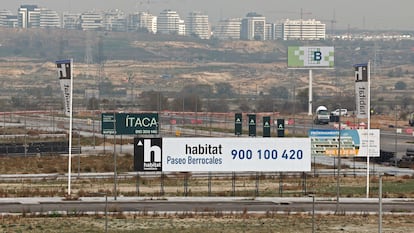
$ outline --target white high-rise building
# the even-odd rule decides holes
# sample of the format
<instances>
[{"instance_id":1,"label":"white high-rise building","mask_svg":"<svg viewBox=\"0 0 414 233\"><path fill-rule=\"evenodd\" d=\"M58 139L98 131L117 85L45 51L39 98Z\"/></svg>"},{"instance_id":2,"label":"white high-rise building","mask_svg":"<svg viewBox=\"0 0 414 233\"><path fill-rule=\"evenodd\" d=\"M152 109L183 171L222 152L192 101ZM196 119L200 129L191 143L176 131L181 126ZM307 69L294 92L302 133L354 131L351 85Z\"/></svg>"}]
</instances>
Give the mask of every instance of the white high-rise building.
<instances>
[{"instance_id":1,"label":"white high-rise building","mask_svg":"<svg viewBox=\"0 0 414 233\"><path fill-rule=\"evenodd\" d=\"M36 5L21 5L19 9L18 10L18 24L20 28L38 28L40 25L40 11L36 10L39 7Z\"/></svg>"},{"instance_id":2,"label":"white high-rise building","mask_svg":"<svg viewBox=\"0 0 414 233\"><path fill-rule=\"evenodd\" d=\"M157 17L147 12L140 12L133 14L129 15L128 26L128 30L131 31L146 31L150 33L156 34L157 32Z\"/></svg>"},{"instance_id":3,"label":"white high-rise building","mask_svg":"<svg viewBox=\"0 0 414 233\"><path fill-rule=\"evenodd\" d=\"M179 14L175 11L169 10L165 10L160 13L160 14L157 21L157 32L161 34L186 35L185 34L185 27L184 20L180 19L180 18Z\"/></svg>"},{"instance_id":4,"label":"white high-rise building","mask_svg":"<svg viewBox=\"0 0 414 233\"><path fill-rule=\"evenodd\" d=\"M0 10L0 27L5 27L14 28L18 27L18 22L17 15L13 15L11 11L9 10Z\"/></svg>"},{"instance_id":5,"label":"white high-rise building","mask_svg":"<svg viewBox=\"0 0 414 233\"><path fill-rule=\"evenodd\" d=\"M240 35L240 39L245 40L265 40L266 38L266 32L265 28L266 22L265 17L259 14L252 12L247 14L245 18L242 19Z\"/></svg>"},{"instance_id":6,"label":"white high-rise building","mask_svg":"<svg viewBox=\"0 0 414 233\"><path fill-rule=\"evenodd\" d=\"M108 31L115 31L122 32L127 30L127 18L124 12L120 10L116 9L115 9L107 11L103 15L103 28Z\"/></svg>"},{"instance_id":7,"label":"white high-rise building","mask_svg":"<svg viewBox=\"0 0 414 233\"><path fill-rule=\"evenodd\" d=\"M59 15L56 11L47 9L46 8L42 8L37 10L40 11L40 20L39 27L42 28L61 28L61 20Z\"/></svg>"},{"instance_id":8,"label":"white high-rise building","mask_svg":"<svg viewBox=\"0 0 414 233\"><path fill-rule=\"evenodd\" d=\"M81 14L80 19L80 25L81 29L85 31L88 30L101 30L103 27L103 15L101 12L91 11L90 12L86 12Z\"/></svg>"},{"instance_id":9,"label":"white high-rise building","mask_svg":"<svg viewBox=\"0 0 414 233\"><path fill-rule=\"evenodd\" d=\"M62 27L65 29L72 30L80 29L81 25L81 19L80 21L81 14L79 13L74 13L64 12L63 15L63 23Z\"/></svg>"},{"instance_id":10,"label":"white high-rise building","mask_svg":"<svg viewBox=\"0 0 414 233\"><path fill-rule=\"evenodd\" d=\"M220 20L216 26L213 33L213 37L218 39L227 40L240 40L240 36L241 18L229 18L231 19Z\"/></svg>"},{"instance_id":11,"label":"white high-rise building","mask_svg":"<svg viewBox=\"0 0 414 233\"><path fill-rule=\"evenodd\" d=\"M278 24L276 30L276 37L280 39L287 40L324 40L326 37L326 25L320 21L314 19L306 20L290 20L288 19Z\"/></svg>"},{"instance_id":12,"label":"white high-rise building","mask_svg":"<svg viewBox=\"0 0 414 233\"><path fill-rule=\"evenodd\" d=\"M190 12L186 20L186 35L189 36L193 36L197 37L201 39L209 39L211 34L211 33L208 16L208 15L200 13L202 12L193 11L195 12Z\"/></svg>"}]
</instances>

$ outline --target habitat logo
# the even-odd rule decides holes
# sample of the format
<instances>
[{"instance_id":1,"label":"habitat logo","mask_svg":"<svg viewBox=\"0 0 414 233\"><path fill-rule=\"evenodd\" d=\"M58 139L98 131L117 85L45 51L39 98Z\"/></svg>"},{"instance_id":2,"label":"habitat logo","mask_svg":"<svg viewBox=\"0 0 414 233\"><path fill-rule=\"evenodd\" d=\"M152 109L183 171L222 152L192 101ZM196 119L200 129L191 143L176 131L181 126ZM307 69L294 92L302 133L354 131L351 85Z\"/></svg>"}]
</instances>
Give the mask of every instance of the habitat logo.
<instances>
[{"instance_id":1,"label":"habitat logo","mask_svg":"<svg viewBox=\"0 0 414 233\"><path fill-rule=\"evenodd\" d=\"M296 47L288 47L288 67L290 68L323 67L334 67L334 47Z\"/></svg>"},{"instance_id":2,"label":"habitat logo","mask_svg":"<svg viewBox=\"0 0 414 233\"><path fill-rule=\"evenodd\" d=\"M162 171L162 138L134 138L134 165L135 171Z\"/></svg>"}]
</instances>

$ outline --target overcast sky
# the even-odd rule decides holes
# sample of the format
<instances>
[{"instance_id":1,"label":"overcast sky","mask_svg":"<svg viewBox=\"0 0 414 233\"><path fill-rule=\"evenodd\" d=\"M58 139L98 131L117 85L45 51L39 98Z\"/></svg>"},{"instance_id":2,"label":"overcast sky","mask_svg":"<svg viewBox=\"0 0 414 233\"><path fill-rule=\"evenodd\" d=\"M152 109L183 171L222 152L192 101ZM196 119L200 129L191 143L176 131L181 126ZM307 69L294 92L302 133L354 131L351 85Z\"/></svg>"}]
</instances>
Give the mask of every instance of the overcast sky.
<instances>
[{"instance_id":1,"label":"overcast sky","mask_svg":"<svg viewBox=\"0 0 414 233\"><path fill-rule=\"evenodd\" d=\"M23 4L33 4L61 12L66 11L79 12L95 9L99 10L116 9L120 9L127 13L131 13L140 10L147 10L154 15L158 16L161 11L165 9L169 9L177 11L184 20L190 11L201 11L209 15L210 23L215 24L219 19L233 17L243 17L249 12L256 12L265 16L267 22L274 22L279 19L289 18L292 19L300 19L300 13L302 8L304 19L313 18L324 21L327 25L328 30L331 26L330 21L335 17L336 21L335 28L340 29L352 28L367 29L397 29L414 30L414 1L410 0L1 0L0 5L0 9L7 9L17 14L17 8Z\"/></svg>"}]
</instances>

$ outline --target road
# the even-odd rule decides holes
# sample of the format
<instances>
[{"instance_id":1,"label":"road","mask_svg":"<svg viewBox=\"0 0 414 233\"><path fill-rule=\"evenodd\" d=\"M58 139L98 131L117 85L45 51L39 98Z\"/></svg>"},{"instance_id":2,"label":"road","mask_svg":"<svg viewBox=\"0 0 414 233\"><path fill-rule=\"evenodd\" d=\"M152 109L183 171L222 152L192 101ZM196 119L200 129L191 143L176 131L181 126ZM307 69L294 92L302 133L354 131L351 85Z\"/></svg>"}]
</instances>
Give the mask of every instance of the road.
<instances>
[{"instance_id":1,"label":"road","mask_svg":"<svg viewBox=\"0 0 414 233\"><path fill-rule=\"evenodd\" d=\"M260 212L264 213L269 212L312 212L313 208L318 213L328 213L340 211L342 213L378 213L379 205L378 199L352 198L341 198L337 205L336 199L332 199L316 198L314 204L312 197L294 198L221 198L207 197L185 198L175 198L147 199L134 197L134 198L120 198L116 201L112 198L108 196L107 205L104 197L90 197L74 201L66 201L59 198L28 198L0 199L0 213L46 213L50 212L85 213L89 212L93 213L105 211L105 206L109 212L121 212L154 213L169 212L173 213L180 212L220 212L224 213L231 212ZM382 206L383 213L414 213L414 200L408 199L383 199Z\"/></svg>"}]
</instances>

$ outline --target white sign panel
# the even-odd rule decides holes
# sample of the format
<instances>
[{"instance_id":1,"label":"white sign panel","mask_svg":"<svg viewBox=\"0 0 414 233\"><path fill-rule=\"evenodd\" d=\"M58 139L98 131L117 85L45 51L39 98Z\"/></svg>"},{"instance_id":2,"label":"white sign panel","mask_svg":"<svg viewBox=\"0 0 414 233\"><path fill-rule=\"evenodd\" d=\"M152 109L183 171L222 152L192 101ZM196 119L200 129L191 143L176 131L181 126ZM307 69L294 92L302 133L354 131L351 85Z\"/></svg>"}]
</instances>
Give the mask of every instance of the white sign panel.
<instances>
[{"instance_id":1,"label":"white sign panel","mask_svg":"<svg viewBox=\"0 0 414 233\"><path fill-rule=\"evenodd\" d=\"M211 171L213 172L226 171L311 171L310 138L163 138L162 145L162 171Z\"/></svg>"},{"instance_id":2,"label":"white sign panel","mask_svg":"<svg viewBox=\"0 0 414 233\"><path fill-rule=\"evenodd\" d=\"M369 149L369 157L380 157L380 129L360 130L343 130L317 129L313 129L309 131L309 136L311 139L311 150L312 156L324 155L325 156L336 156L340 155L342 157L354 156L361 157L366 157ZM339 146L339 141L341 141L341 146ZM369 136L367 135L369 130Z\"/></svg>"}]
</instances>

